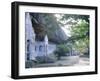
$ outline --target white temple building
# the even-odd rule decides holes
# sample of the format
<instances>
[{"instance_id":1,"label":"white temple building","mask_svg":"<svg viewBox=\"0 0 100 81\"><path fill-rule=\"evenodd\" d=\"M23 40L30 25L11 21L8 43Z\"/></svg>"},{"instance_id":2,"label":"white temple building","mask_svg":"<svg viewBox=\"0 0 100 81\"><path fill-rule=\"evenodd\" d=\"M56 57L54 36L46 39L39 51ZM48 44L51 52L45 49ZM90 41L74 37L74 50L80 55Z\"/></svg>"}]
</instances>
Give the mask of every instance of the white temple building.
<instances>
[{"instance_id":1,"label":"white temple building","mask_svg":"<svg viewBox=\"0 0 100 81\"><path fill-rule=\"evenodd\" d=\"M29 13L25 13L25 51L26 55L25 53L26 61L29 60L34 59L35 61L35 49L34 51L35 47L34 49L35 39L35 34L32 26L31 19Z\"/></svg>"},{"instance_id":2,"label":"white temple building","mask_svg":"<svg viewBox=\"0 0 100 81\"><path fill-rule=\"evenodd\" d=\"M29 13L25 13L25 61L30 60L36 60L36 57L39 56L46 56L48 53L49 55L48 50L48 38L46 34L43 41L35 41L35 35L34 30L32 26L31 18Z\"/></svg>"}]
</instances>

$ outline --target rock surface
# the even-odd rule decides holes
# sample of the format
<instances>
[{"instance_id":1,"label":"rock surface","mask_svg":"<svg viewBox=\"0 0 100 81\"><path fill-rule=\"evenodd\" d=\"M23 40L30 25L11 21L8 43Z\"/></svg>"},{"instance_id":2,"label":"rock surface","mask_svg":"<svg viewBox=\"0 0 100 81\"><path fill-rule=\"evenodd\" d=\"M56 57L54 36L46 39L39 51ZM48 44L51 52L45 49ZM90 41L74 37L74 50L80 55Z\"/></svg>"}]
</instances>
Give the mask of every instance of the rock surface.
<instances>
[{"instance_id":1,"label":"rock surface","mask_svg":"<svg viewBox=\"0 0 100 81\"><path fill-rule=\"evenodd\" d=\"M67 36L64 32L59 25L55 16L53 15L55 14L51 14L47 13L49 14L45 13L31 13L32 23L33 26L36 34L36 40L42 41L44 38L45 34L47 34L48 35L49 41L56 43L61 43L66 40L67 40L68 37Z\"/></svg>"}]
</instances>

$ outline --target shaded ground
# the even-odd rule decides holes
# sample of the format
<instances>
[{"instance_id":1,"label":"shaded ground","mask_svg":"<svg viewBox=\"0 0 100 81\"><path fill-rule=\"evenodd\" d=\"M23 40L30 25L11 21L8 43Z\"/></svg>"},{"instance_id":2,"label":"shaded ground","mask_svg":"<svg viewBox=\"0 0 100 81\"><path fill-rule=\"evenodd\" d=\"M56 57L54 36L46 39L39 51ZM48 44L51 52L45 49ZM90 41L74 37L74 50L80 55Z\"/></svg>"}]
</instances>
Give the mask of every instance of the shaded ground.
<instances>
[{"instance_id":1,"label":"shaded ground","mask_svg":"<svg viewBox=\"0 0 100 81\"><path fill-rule=\"evenodd\" d=\"M37 68L42 67L50 67L63 66L76 66L85 65L89 65L89 58L87 57L81 57L76 56L72 57L64 57L60 60L55 61L57 62L52 63L48 63L36 64L38 63L34 64L33 65L31 68L35 68L39 67Z\"/></svg>"},{"instance_id":2,"label":"shaded ground","mask_svg":"<svg viewBox=\"0 0 100 81\"><path fill-rule=\"evenodd\" d=\"M89 58L87 57L80 57L79 59L79 63L73 65L89 65Z\"/></svg>"}]
</instances>

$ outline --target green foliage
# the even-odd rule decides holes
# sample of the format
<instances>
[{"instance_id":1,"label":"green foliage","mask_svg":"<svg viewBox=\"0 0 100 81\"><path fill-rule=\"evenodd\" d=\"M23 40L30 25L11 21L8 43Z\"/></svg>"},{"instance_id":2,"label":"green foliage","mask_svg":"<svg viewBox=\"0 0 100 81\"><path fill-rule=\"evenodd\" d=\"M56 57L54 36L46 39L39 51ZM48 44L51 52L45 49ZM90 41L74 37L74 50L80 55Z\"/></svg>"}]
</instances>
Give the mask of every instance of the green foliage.
<instances>
[{"instance_id":1,"label":"green foliage","mask_svg":"<svg viewBox=\"0 0 100 81\"><path fill-rule=\"evenodd\" d=\"M71 36L81 37L84 36L88 37L88 34L87 34L89 31L89 25L86 21L82 20L80 20L78 24L72 26L70 32L71 30Z\"/></svg>"},{"instance_id":2,"label":"green foliage","mask_svg":"<svg viewBox=\"0 0 100 81\"><path fill-rule=\"evenodd\" d=\"M71 18L77 21L79 19L85 20L85 21L89 23L89 15L82 15L70 14L64 14L61 19L62 20L66 20Z\"/></svg>"},{"instance_id":3,"label":"green foliage","mask_svg":"<svg viewBox=\"0 0 100 81\"><path fill-rule=\"evenodd\" d=\"M59 46L58 44L56 51L54 52L55 54L58 58L59 60L61 56L65 56L67 52L68 54L69 50L69 47L65 44L60 44Z\"/></svg>"},{"instance_id":4,"label":"green foliage","mask_svg":"<svg viewBox=\"0 0 100 81\"><path fill-rule=\"evenodd\" d=\"M79 23L71 27L70 32L71 30L71 36L75 38L74 41L73 47L78 51L81 53L79 54L82 54L86 52L88 52L89 48L88 50L89 46L89 25L86 21L82 20L81 20L78 22Z\"/></svg>"},{"instance_id":5,"label":"green foliage","mask_svg":"<svg viewBox=\"0 0 100 81\"><path fill-rule=\"evenodd\" d=\"M58 21L59 24L63 27L66 25L76 25L78 21L79 20L83 20L87 22L88 24L89 22L89 15L84 15L72 14L58 14L61 16Z\"/></svg>"}]
</instances>

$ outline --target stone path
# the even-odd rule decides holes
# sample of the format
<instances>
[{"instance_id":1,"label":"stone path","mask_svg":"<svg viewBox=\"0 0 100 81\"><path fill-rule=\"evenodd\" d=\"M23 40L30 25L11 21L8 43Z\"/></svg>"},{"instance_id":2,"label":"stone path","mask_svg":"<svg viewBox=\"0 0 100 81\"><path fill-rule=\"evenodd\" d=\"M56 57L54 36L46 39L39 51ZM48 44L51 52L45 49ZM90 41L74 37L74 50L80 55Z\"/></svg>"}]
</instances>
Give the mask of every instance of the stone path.
<instances>
[{"instance_id":1,"label":"stone path","mask_svg":"<svg viewBox=\"0 0 100 81\"><path fill-rule=\"evenodd\" d=\"M49 67L62 66L76 66L85 65L89 65L89 58L83 57L77 58L79 57L75 57L70 60L66 59L64 61L64 59L56 61L55 63L47 63L41 64L37 64L33 67ZM77 60L75 59L78 58Z\"/></svg>"},{"instance_id":2,"label":"stone path","mask_svg":"<svg viewBox=\"0 0 100 81\"><path fill-rule=\"evenodd\" d=\"M79 59L79 63L77 64L73 64L76 65L89 65L89 58L82 57Z\"/></svg>"}]
</instances>

